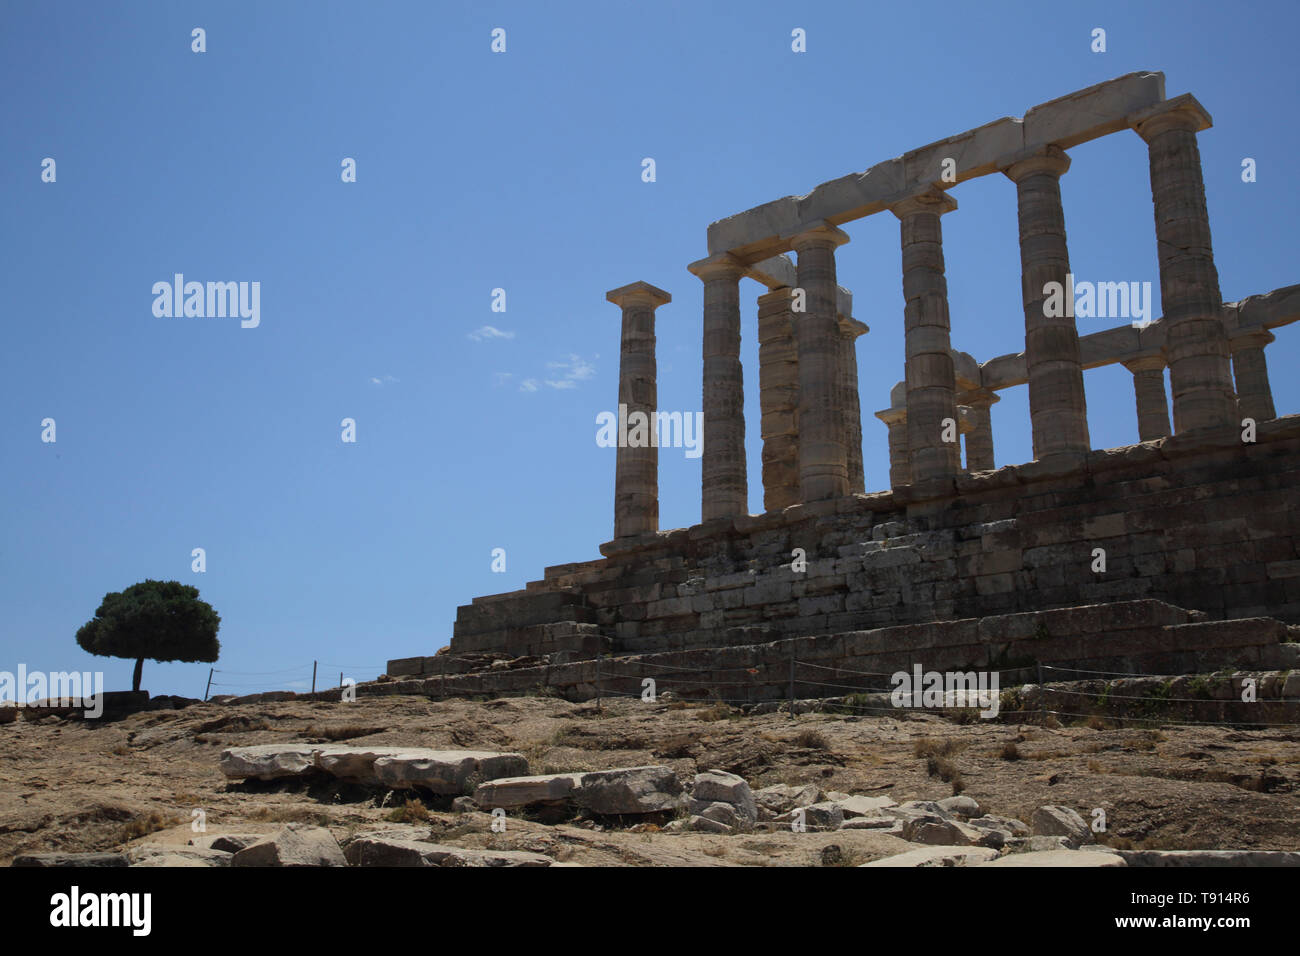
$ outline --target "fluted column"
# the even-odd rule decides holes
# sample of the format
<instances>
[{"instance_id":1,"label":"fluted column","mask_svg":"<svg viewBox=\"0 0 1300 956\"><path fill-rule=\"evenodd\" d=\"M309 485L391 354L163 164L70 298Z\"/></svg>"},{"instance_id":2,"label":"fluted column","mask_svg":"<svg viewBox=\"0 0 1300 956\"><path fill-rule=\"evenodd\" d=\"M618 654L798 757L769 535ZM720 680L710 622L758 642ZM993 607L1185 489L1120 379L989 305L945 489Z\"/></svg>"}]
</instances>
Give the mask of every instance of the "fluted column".
<instances>
[{"instance_id":1,"label":"fluted column","mask_svg":"<svg viewBox=\"0 0 1300 956\"><path fill-rule=\"evenodd\" d=\"M741 322L739 300L739 283L744 273L744 263L725 253L692 263L688 268L704 282L703 351L703 408L704 426L702 460L702 521L748 514L748 495L746 470L743 374L740 357Z\"/></svg>"},{"instance_id":2,"label":"fluted column","mask_svg":"<svg viewBox=\"0 0 1300 956\"><path fill-rule=\"evenodd\" d=\"M657 407L657 380L655 322L655 308L671 301L671 295L645 282L636 282L607 293L607 300L622 308L622 323L618 396L620 406L624 406L628 417L635 411L648 415L650 440L643 447L630 447L622 440L622 423L616 457L615 495L615 538L658 530L659 513L657 472L658 450L654 432Z\"/></svg>"},{"instance_id":3,"label":"fluted column","mask_svg":"<svg viewBox=\"0 0 1300 956\"><path fill-rule=\"evenodd\" d=\"M800 499L805 502L845 496L849 491L844 413L841 407L841 341L837 320L838 291L834 249L848 241L848 236L836 227L821 225L793 237L791 244L797 255L797 288L804 292L804 311L794 313L799 379L799 451Z\"/></svg>"},{"instance_id":4,"label":"fluted column","mask_svg":"<svg viewBox=\"0 0 1300 956\"><path fill-rule=\"evenodd\" d=\"M1206 427L1237 427L1237 406L1230 366L1230 352L1221 315L1222 301L1206 206L1197 132L1211 125L1209 115L1190 97L1180 97L1181 104L1139 122L1135 129L1148 145L1151 183L1157 239L1166 352L1170 373L1175 433Z\"/></svg>"},{"instance_id":5,"label":"fluted column","mask_svg":"<svg viewBox=\"0 0 1300 956\"><path fill-rule=\"evenodd\" d=\"M1025 344L1034 455L1036 460L1058 455L1082 455L1091 450L1077 328L1072 314L1047 315L1047 283L1059 283L1062 303L1071 293L1067 278L1070 268L1059 179L1070 167L1070 157L1053 145L1002 170L1016 184L1025 325Z\"/></svg>"},{"instance_id":6,"label":"fluted column","mask_svg":"<svg viewBox=\"0 0 1300 956\"><path fill-rule=\"evenodd\" d=\"M856 339L870 330L866 325L851 318L839 316L839 327L841 338L841 406L844 410L846 450L846 465L849 493L865 493L865 481L862 451L862 431Z\"/></svg>"},{"instance_id":7,"label":"fluted column","mask_svg":"<svg viewBox=\"0 0 1300 956\"><path fill-rule=\"evenodd\" d=\"M991 405L1001 400L993 391L986 389L966 393L961 400L970 410L971 427L965 438L966 456L966 471L971 472L992 470L995 468L993 439L991 423Z\"/></svg>"},{"instance_id":8,"label":"fluted column","mask_svg":"<svg viewBox=\"0 0 1300 956\"><path fill-rule=\"evenodd\" d=\"M897 488L911 483L910 461L907 431L907 410L901 406L876 412L875 416L885 423L888 429L888 443L890 466L890 484L892 488Z\"/></svg>"},{"instance_id":9,"label":"fluted column","mask_svg":"<svg viewBox=\"0 0 1300 956\"><path fill-rule=\"evenodd\" d=\"M1169 412L1164 380L1165 359L1157 355L1127 361L1122 364L1134 375L1134 388L1140 441L1144 442L1166 437L1170 434Z\"/></svg>"},{"instance_id":10,"label":"fluted column","mask_svg":"<svg viewBox=\"0 0 1300 956\"><path fill-rule=\"evenodd\" d=\"M799 502L799 469L798 406L799 396L798 357L791 311L792 288L781 288L758 297L758 331L764 511L780 510Z\"/></svg>"},{"instance_id":11,"label":"fluted column","mask_svg":"<svg viewBox=\"0 0 1300 956\"><path fill-rule=\"evenodd\" d=\"M944 418L956 423L955 384L940 216L958 207L954 199L938 189L889 207L900 220L904 298L907 430L911 481L916 482L953 477L960 471L960 442L943 442Z\"/></svg>"},{"instance_id":12,"label":"fluted column","mask_svg":"<svg viewBox=\"0 0 1300 956\"><path fill-rule=\"evenodd\" d=\"M1262 328L1234 336L1229 342L1231 353L1240 416L1253 418L1257 423L1273 419L1276 415L1268 374L1264 348L1275 340L1273 334Z\"/></svg>"}]
</instances>

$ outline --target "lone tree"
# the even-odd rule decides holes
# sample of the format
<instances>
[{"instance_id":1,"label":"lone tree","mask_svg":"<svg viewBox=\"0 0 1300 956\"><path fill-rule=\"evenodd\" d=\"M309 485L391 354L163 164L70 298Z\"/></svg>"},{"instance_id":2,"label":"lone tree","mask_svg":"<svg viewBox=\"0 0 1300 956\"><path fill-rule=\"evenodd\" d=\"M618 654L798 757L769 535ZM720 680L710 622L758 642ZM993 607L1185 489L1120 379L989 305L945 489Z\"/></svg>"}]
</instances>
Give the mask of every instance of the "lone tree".
<instances>
[{"instance_id":1,"label":"lone tree","mask_svg":"<svg viewBox=\"0 0 1300 956\"><path fill-rule=\"evenodd\" d=\"M198 589L175 581L158 581L149 579L118 592L107 593L92 619L76 631L76 641L82 648L92 654L136 659L132 690L139 691L144 660L194 662L215 662L219 655L218 631L221 618L209 604L199 599Z\"/></svg>"}]
</instances>

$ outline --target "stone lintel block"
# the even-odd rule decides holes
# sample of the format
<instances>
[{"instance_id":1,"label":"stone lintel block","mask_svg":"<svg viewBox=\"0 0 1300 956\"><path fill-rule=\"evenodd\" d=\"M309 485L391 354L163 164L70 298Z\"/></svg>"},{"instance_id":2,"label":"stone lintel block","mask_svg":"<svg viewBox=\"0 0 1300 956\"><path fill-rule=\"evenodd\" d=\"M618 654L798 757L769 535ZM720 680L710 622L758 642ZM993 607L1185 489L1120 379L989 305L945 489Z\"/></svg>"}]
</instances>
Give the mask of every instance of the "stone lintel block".
<instances>
[{"instance_id":1,"label":"stone lintel block","mask_svg":"<svg viewBox=\"0 0 1300 956\"><path fill-rule=\"evenodd\" d=\"M1024 115L1024 142L1027 150L1051 144L1065 149L1129 127L1131 117L1165 101L1165 76L1159 72L1134 72L1072 93L1032 108Z\"/></svg>"},{"instance_id":2,"label":"stone lintel block","mask_svg":"<svg viewBox=\"0 0 1300 956\"><path fill-rule=\"evenodd\" d=\"M1027 358L1022 352L1012 355L1003 355L980 364L980 386L986 389L995 390L1008 388L1028 383Z\"/></svg>"},{"instance_id":3,"label":"stone lintel block","mask_svg":"<svg viewBox=\"0 0 1300 956\"><path fill-rule=\"evenodd\" d=\"M1264 294L1249 296L1235 303L1236 325L1241 328L1259 327L1269 329L1300 321L1300 285L1290 285Z\"/></svg>"},{"instance_id":4,"label":"stone lintel block","mask_svg":"<svg viewBox=\"0 0 1300 956\"><path fill-rule=\"evenodd\" d=\"M1007 117L874 165L862 173L853 173L822 184L803 196L786 196L709 224L707 249L711 255L728 251L754 263L790 250L784 237L792 236L819 219L835 226L879 212L903 199L920 185L939 181L938 164L949 150L957 161L957 182L996 171L1024 150L1051 144L1066 148L1130 126L1130 117L1164 101L1164 78L1162 73L1131 73L1029 109L1023 120Z\"/></svg>"},{"instance_id":5,"label":"stone lintel block","mask_svg":"<svg viewBox=\"0 0 1300 956\"><path fill-rule=\"evenodd\" d=\"M953 183L943 179L944 161L951 158L955 163L954 174L958 183L998 171L1007 156L1016 154L1024 149L1024 124L1020 118L1004 117L985 125L930 144L904 154L903 159L907 185L932 184L947 187Z\"/></svg>"},{"instance_id":6,"label":"stone lintel block","mask_svg":"<svg viewBox=\"0 0 1300 956\"><path fill-rule=\"evenodd\" d=\"M1122 362L1151 350L1144 350L1141 341L1140 330L1130 324L1079 337L1080 362L1084 370ZM1158 281L1153 281L1152 288L1158 288Z\"/></svg>"}]
</instances>

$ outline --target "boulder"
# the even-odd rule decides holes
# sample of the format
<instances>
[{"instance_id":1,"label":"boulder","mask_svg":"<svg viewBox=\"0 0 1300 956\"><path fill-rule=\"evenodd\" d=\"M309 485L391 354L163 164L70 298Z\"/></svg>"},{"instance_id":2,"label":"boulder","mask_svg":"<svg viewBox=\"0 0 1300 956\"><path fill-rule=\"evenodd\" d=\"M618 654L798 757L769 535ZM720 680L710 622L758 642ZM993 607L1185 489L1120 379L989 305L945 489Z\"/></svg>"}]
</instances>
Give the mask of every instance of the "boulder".
<instances>
[{"instance_id":1,"label":"boulder","mask_svg":"<svg viewBox=\"0 0 1300 956\"><path fill-rule=\"evenodd\" d=\"M793 827L800 820L808 831L818 831L839 829L844 821L843 810L835 803L823 802L805 807L800 807L778 816L775 822Z\"/></svg>"},{"instance_id":2,"label":"boulder","mask_svg":"<svg viewBox=\"0 0 1300 956\"><path fill-rule=\"evenodd\" d=\"M346 866L346 860L334 837L328 829L300 824L288 824L284 829L261 840L234 854L231 865L236 866L319 867L321 866Z\"/></svg>"},{"instance_id":3,"label":"boulder","mask_svg":"<svg viewBox=\"0 0 1300 956\"><path fill-rule=\"evenodd\" d=\"M967 825L983 829L997 829L1006 832L1009 837L1025 837L1030 835L1030 828L1020 820L994 815L985 815L972 818L966 821Z\"/></svg>"},{"instance_id":4,"label":"boulder","mask_svg":"<svg viewBox=\"0 0 1300 956\"><path fill-rule=\"evenodd\" d=\"M969 796L958 795L939 800L938 805L945 811L963 819L967 819L980 816L982 812L979 803Z\"/></svg>"},{"instance_id":5,"label":"boulder","mask_svg":"<svg viewBox=\"0 0 1300 956\"><path fill-rule=\"evenodd\" d=\"M999 831L978 829L956 821L948 820L933 816L924 816L903 822L903 838L910 842L928 845L963 846L982 846L1000 847L1003 842L1003 834Z\"/></svg>"},{"instance_id":6,"label":"boulder","mask_svg":"<svg viewBox=\"0 0 1300 956\"><path fill-rule=\"evenodd\" d=\"M272 744L230 748L222 752L219 762L220 769L228 778L270 780L301 776L313 772L315 768L314 760L317 747L305 744Z\"/></svg>"},{"instance_id":7,"label":"boulder","mask_svg":"<svg viewBox=\"0 0 1300 956\"><path fill-rule=\"evenodd\" d=\"M208 849L220 851L230 854L236 853L252 845L265 837L266 834L226 833L213 836L204 841L200 841L196 846L203 847L205 842Z\"/></svg>"},{"instance_id":8,"label":"boulder","mask_svg":"<svg viewBox=\"0 0 1300 956\"><path fill-rule=\"evenodd\" d=\"M1031 820L1031 827L1034 835L1047 836L1063 836L1075 847L1085 843L1093 842L1093 835L1089 826L1076 811L1068 807L1047 805L1039 807L1034 813Z\"/></svg>"},{"instance_id":9,"label":"boulder","mask_svg":"<svg viewBox=\"0 0 1300 956\"><path fill-rule=\"evenodd\" d=\"M720 821L699 815L694 815L689 818L688 826L691 831L719 834L730 834L735 832L734 827Z\"/></svg>"},{"instance_id":10,"label":"boulder","mask_svg":"<svg viewBox=\"0 0 1300 956\"><path fill-rule=\"evenodd\" d=\"M820 789L814 784L797 787L781 784L776 784L753 792L756 804L774 814L779 814L795 808L808 806L823 801L823 795Z\"/></svg>"},{"instance_id":11,"label":"boulder","mask_svg":"<svg viewBox=\"0 0 1300 956\"><path fill-rule=\"evenodd\" d=\"M705 804L719 802L731 805L748 825L752 825L757 819L757 806L755 798L747 782L740 776L719 770L709 770L695 775L692 793L694 800Z\"/></svg>"},{"instance_id":12,"label":"boulder","mask_svg":"<svg viewBox=\"0 0 1300 956\"><path fill-rule=\"evenodd\" d=\"M580 778L571 798L574 804L593 813L605 815L640 814L674 810L681 804L682 788L674 772L666 766L643 766L579 774Z\"/></svg>"},{"instance_id":13,"label":"boulder","mask_svg":"<svg viewBox=\"0 0 1300 956\"><path fill-rule=\"evenodd\" d=\"M722 802L716 802L705 805L697 800L693 806L702 806L703 808L695 811L697 816L723 824L729 828L734 829L742 825L742 819L736 808L730 804Z\"/></svg>"}]
</instances>

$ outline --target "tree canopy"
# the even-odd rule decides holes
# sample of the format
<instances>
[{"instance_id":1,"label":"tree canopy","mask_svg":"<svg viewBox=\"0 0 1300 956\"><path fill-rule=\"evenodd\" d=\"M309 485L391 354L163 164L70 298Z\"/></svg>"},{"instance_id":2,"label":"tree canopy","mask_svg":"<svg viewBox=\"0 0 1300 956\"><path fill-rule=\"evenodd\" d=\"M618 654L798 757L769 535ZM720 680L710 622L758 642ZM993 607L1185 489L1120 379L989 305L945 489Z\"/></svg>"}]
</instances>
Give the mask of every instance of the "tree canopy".
<instances>
[{"instance_id":1,"label":"tree canopy","mask_svg":"<svg viewBox=\"0 0 1300 956\"><path fill-rule=\"evenodd\" d=\"M198 588L175 581L158 581L150 579L105 596L94 617L77 631L76 640L83 649L95 655L136 659L133 689L138 691L144 659L187 662L213 662L218 659L220 646L217 637L221 617L207 602L200 600Z\"/></svg>"}]
</instances>

